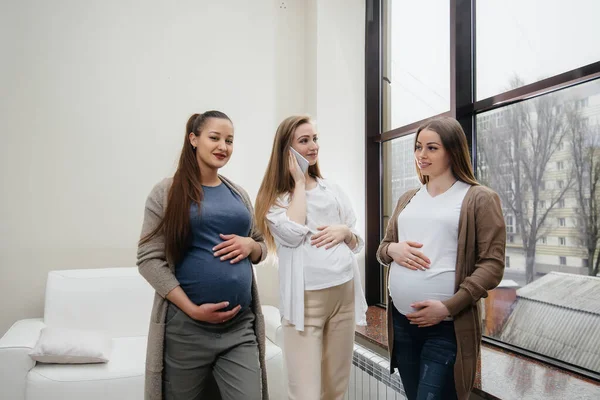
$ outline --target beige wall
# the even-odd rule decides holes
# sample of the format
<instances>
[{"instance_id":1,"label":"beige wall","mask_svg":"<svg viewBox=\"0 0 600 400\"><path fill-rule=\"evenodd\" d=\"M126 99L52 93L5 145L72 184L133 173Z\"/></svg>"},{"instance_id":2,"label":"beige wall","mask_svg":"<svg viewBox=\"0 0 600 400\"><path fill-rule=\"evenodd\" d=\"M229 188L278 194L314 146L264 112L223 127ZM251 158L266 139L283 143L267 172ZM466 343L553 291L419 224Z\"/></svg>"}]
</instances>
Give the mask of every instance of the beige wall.
<instances>
[{"instance_id":1,"label":"beige wall","mask_svg":"<svg viewBox=\"0 0 600 400\"><path fill-rule=\"evenodd\" d=\"M322 165L326 176L342 185L351 197L359 218L359 229L364 229L364 92L364 6L362 1L314 0L274 1L188 1L174 6L161 1L80 2L73 0L30 0L11 3L0 16L0 48L5 49L0 67L0 87L9 95L0 97L0 181L3 196L0 201L0 335L17 319L42 315L46 274L52 269L135 266L135 254L145 199L154 182L172 174L181 145L184 124L191 113L214 108L228 112L236 127L236 151L224 173L244 186L254 199L263 175L277 123L288 114L309 112L316 117L322 137Z\"/></svg>"}]
</instances>

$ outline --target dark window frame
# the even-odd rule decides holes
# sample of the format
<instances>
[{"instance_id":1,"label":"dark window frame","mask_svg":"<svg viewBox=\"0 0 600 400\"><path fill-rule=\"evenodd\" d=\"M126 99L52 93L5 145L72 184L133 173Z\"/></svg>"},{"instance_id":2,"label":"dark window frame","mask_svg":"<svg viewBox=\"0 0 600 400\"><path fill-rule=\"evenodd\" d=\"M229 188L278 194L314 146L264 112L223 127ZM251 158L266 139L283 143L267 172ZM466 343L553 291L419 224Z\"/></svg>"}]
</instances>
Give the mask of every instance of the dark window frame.
<instances>
[{"instance_id":1,"label":"dark window frame","mask_svg":"<svg viewBox=\"0 0 600 400\"><path fill-rule=\"evenodd\" d=\"M566 218L563 217L559 217L558 219L558 223L559 227L566 227Z\"/></svg>"},{"instance_id":2,"label":"dark window frame","mask_svg":"<svg viewBox=\"0 0 600 400\"><path fill-rule=\"evenodd\" d=\"M475 96L476 91L475 0L450 0L450 49L451 107L450 111L383 132L383 83L385 78L383 74L384 16L384 4L386 0L366 0L365 52L365 204L366 210L365 233L365 282L366 296L368 304L382 306L382 294L386 291L383 287L383 268L376 259L376 252L386 227L382 226L383 168L382 146L384 142L413 133L419 125L431 118L442 115L454 117L460 122L467 137L474 167L477 165L477 149L475 119L478 114L503 107L600 78L600 61L586 65L510 90L479 100ZM552 364L556 366L589 376L589 372L556 359L533 353L484 336L484 341Z\"/></svg>"},{"instance_id":3,"label":"dark window frame","mask_svg":"<svg viewBox=\"0 0 600 400\"><path fill-rule=\"evenodd\" d=\"M559 256L559 265L564 266L568 265L567 264L567 257L565 256Z\"/></svg>"}]
</instances>

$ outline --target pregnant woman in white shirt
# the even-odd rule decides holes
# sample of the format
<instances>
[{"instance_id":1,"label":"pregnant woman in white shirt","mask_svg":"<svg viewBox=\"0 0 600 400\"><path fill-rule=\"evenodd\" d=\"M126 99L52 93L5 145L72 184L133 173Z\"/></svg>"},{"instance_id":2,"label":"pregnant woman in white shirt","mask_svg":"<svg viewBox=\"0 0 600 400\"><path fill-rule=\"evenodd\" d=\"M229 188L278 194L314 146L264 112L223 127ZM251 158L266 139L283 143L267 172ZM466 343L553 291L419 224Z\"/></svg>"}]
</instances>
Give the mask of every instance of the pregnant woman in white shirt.
<instances>
[{"instance_id":1,"label":"pregnant woman in white shirt","mask_svg":"<svg viewBox=\"0 0 600 400\"><path fill-rule=\"evenodd\" d=\"M474 381L481 334L481 325L478 302L503 279L505 240L505 226L499 198L492 190L478 184L473 174L466 137L459 123L453 118L438 118L428 122L417 130L414 153L418 176L423 185L402 195L386 229L386 235L377 252L377 257L382 264L389 265L388 344L392 369L397 366L408 400L468 399Z\"/></svg>"},{"instance_id":2,"label":"pregnant woman in white shirt","mask_svg":"<svg viewBox=\"0 0 600 400\"><path fill-rule=\"evenodd\" d=\"M270 248L276 249L279 260L280 306L283 322L284 354L288 378L288 393L290 399L312 400L325 399L329 400L342 399L348 386L352 358L355 324L366 325L366 306L355 254L363 248L364 242L355 229L356 218L348 198L338 186L322 178L318 164L318 136L310 119L305 116L293 116L284 120L279 126L275 136L271 157L256 200L256 218ZM304 174L290 148L294 149L308 161L308 168Z\"/></svg>"}]
</instances>

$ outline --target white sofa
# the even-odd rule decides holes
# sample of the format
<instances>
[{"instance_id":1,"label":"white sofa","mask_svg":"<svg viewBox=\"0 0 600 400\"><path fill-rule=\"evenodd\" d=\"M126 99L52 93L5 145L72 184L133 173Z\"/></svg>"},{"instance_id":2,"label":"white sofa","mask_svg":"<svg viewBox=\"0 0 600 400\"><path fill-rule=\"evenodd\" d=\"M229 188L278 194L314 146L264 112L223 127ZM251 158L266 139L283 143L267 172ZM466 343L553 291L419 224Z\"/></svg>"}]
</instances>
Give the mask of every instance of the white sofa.
<instances>
[{"instance_id":1,"label":"white sofa","mask_svg":"<svg viewBox=\"0 0 600 400\"><path fill-rule=\"evenodd\" d=\"M21 320L16 322L0 340L0 400L63 400L67 399L104 400L128 400L143 399L144 374L148 324L153 298L153 291L149 284L140 276L136 268L108 268L100 269L53 271L48 274L43 318ZM35 345L43 326L106 331L112 338L112 354L107 364L44 364L33 361L28 354ZM267 340L267 370L271 399L284 399L283 364L280 346L281 338L279 312L274 306L264 305Z\"/></svg>"}]
</instances>

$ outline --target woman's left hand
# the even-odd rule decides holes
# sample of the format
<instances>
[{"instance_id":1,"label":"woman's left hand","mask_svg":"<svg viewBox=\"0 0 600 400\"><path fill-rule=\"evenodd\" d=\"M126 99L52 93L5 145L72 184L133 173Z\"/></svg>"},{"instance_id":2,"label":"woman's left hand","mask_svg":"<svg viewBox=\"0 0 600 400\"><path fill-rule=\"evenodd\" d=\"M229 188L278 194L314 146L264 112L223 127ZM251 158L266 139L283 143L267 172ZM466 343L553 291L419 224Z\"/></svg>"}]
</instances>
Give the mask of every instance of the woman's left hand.
<instances>
[{"instance_id":1,"label":"woman's left hand","mask_svg":"<svg viewBox=\"0 0 600 400\"><path fill-rule=\"evenodd\" d=\"M451 315L450 314L446 306L439 300L427 300L419 302L411 304L411 308L418 309L418 311L405 315L411 324L415 324L421 328L433 326L439 323Z\"/></svg>"},{"instance_id":2,"label":"woman's left hand","mask_svg":"<svg viewBox=\"0 0 600 400\"><path fill-rule=\"evenodd\" d=\"M317 228L320 232L315 235L311 237L311 245L315 246L318 248L323 246L327 249L331 248L342 242L350 242L352 239L352 233L347 225L331 225L329 226L322 226Z\"/></svg>"},{"instance_id":3,"label":"woman's left hand","mask_svg":"<svg viewBox=\"0 0 600 400\"><path fill-rule=\"evenodd\" d=\"M215 258L219 256L221 261L232 259L229 263L233 264L237 263L249 256L254 248L257 244L252 238L239 236L234 234L220 234L220 236L224 241L213 248Z\"/></svg>"}]
</instances>

